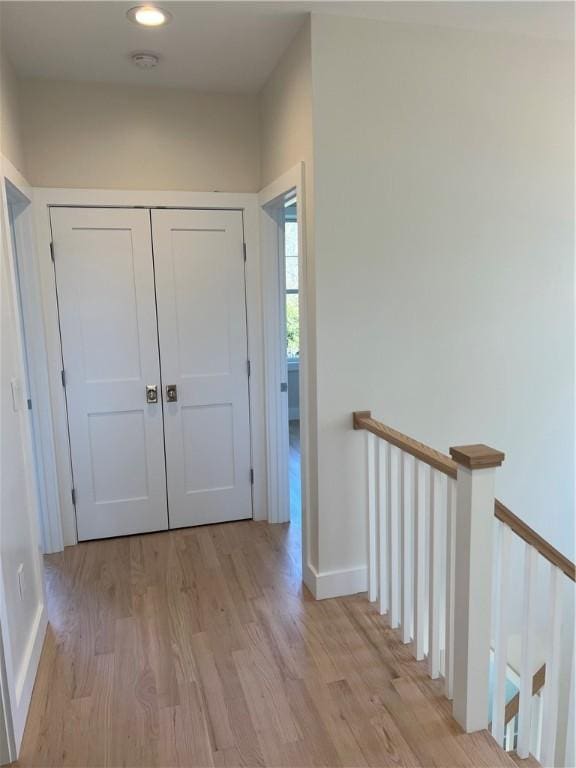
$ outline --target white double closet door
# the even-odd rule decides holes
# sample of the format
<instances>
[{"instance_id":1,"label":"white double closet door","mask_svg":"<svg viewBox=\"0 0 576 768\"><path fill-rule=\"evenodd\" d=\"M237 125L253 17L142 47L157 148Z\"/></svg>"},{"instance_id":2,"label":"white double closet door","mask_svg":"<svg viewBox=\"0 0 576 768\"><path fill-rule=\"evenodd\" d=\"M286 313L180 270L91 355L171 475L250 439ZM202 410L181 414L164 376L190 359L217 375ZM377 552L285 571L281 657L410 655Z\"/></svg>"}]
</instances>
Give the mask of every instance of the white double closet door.
<instances>
[{"instance_id":1,"label":"white double closet door","mask_svg":"<svg viewBox=\"0 0 576 768\"><path fill-rule=\"evenodd\" d=\"M242 213L238 211L88 208L51 208L51 218L73 477L79 541L248 518L252 515L248 372Z\"/></svg>"}]
</instances>

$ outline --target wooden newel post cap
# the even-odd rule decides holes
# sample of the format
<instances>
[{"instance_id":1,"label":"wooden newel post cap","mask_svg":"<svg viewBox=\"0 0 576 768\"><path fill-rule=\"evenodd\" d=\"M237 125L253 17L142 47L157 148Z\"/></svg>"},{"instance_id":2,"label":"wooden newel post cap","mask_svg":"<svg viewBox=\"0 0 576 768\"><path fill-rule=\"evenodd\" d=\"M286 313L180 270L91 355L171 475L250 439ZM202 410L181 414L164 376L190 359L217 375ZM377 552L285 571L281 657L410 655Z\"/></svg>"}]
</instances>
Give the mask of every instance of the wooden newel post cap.
<instances>
[{"instance_id":1,"label":"wooden newel post cap","mask_svg":"<svg viewBox=\"0 0 576 768\"><path fill-rule=\"evenodd\" d=\"M506 454L483 444L475 444L473 445L450 447L450 454L453 460L459 464L471 470L496 467L502 465Z\"/></svg>"},{"instance_id":2,"label":"wooden newel post cap","mask_svg":"<svg viewBox=\"0 0 576 768\"><path fill-rule=\"evenodd\" d=\"M361 419L371 419L371 411L354 411L353 414L353 429L358 430L364 428L360 424Z\"/></svg>"}]
</instances>

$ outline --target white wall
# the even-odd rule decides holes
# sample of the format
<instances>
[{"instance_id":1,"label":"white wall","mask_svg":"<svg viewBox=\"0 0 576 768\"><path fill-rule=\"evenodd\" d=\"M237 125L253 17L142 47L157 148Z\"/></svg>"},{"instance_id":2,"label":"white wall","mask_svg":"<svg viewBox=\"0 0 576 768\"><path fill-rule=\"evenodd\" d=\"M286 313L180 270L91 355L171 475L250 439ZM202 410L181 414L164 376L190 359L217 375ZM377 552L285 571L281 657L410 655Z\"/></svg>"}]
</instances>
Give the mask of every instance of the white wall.
<instances>
[{"instance_id":1,"label":"white wall","mask_svg":"<svg viewBox=\"0 0 576 768\"><path fill-rule=\"evenodd\" d=\"M19 97L20 82L17 78L11 63L0 45L0 154L9 159L12 163L21 173L25 173L24 149L22 139L21 116Z\"/></svg>"},{"instance_id":2,"label":"white wall","mask_svg":"<svg viewBox=\"0 0 576 768\"><path fill-rule=\"evenodd\" d=\"M306 22L280 60L277 66L259 95L261 162L260 187L265 187L301 161L311 165L313 140L312 131L312 99L310 23Z\"/></svg>"},{"instance_id":3,"label":"white wall","mask_svg":"<svg viewBox=\"0 0 576 768\"><path fill-rule=\"evenodd\" d=\"M262 188L299 163L304 161L304 206L305 216L299 220L306 244L307 264L307 293L300 285L300 303L305 302L308 315L308 376L307 393L300 391L300 399L307 398L309 439L308 451L309 461L308 469L309 505L306 515L308 529L306 538L308 551L305 556L313 570L318 570L318 552L316 445L317 435L316 390L315 283L314 262L314 179L311 50L310 25L307 21L284 54L259 96L260 120L261 173L260 184Z\"/></svg>"},{"instance_id":4,"label":"white wall","mask_svg":"<svg viewBox=\"0 0 576 768\"><path fill-rule=\"evenodd\" d=\"M256 97L197 93L186 89L29 80L22 82L22 110L29 182L34 186L48 187L215 191L257 191L259 187L259 159L258 110Z\"/></svg>"},{"instance_id":5,"label":"white wall","mask_svg":"<svg viewBox=\"0 0 576 768\"><path fill-rule=\"evenodd\" d=\"M573 90L572 49L569 44L328 16L312 16L312 49L315 188L315 268L316 272L319 526L319 568L340 570L366 564L363 436L351 432L351 411L369 408L381 420L445 452L450 445L482 441L506 452L507 458L497 477L497 496L566 555L574 557L574 435Z\"/></svg>"}]
</instances>

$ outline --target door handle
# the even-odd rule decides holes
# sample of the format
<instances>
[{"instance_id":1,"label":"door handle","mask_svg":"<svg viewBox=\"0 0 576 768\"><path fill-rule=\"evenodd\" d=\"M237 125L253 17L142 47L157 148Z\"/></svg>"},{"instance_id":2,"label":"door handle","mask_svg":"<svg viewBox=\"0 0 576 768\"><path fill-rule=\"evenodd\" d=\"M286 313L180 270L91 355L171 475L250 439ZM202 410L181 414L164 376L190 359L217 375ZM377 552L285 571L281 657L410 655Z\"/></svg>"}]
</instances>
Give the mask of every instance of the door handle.
<instances>
[{"instance_id":1,"label":"door handle","mask_svg":"<svg viewBox=\"0 0 576 768\"><path fill-rule=\"evenodd\" d=\"M146 402L149 404L153 404L158 402L158 389L157 385L146 385Z\"/></svg>"},{"instance_id":2,"label":"door handle","mask_svg":"<svg viewBox=\"0 0 576 768\"><path fill-rule=\"evenodd\" d=\"M166 385L166 398L167 402L177 402L178 398L177 393L177 385L173 384Z\"/></svg>"}]
</instances>

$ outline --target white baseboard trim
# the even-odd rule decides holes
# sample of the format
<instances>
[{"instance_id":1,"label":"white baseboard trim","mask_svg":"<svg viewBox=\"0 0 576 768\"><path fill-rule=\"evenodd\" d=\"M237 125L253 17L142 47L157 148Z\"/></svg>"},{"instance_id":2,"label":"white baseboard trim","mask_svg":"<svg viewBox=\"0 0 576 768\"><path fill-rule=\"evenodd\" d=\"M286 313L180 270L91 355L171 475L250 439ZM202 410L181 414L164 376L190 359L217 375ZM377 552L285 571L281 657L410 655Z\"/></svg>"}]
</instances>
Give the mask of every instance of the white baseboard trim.
<instances>
[{"instance_id":1,"label":"white baseboard trim","mask_svg":"<svg viewBox=\"0 0 576 768\"><path fill-rule=\"evenodd\" d=\"M44 604L38 607L37 614L31 631L16 687L16 696L17 700L12 708L12 715L14 739L17 754L19 753L34 685L47 627L47 616Z\"/></svg>"},{"instance_id":2,"label":"white baseboard trim","mask_svg":"<svg viewBox=\"0 0 576 768\"><path fill-rule=\"evenodd\" d=\"M302 577L305 585L312 594L315 599L316 597L316 571L312 566L304 564Z\"/></svg>"},{"instance_id":3,"label":"white baseboard trim","mask_svg":"<svg viewBox=\"0 0 576 768\"><path fill-rule=\"evenodd\" d=\"M356 594L367 590L367 570L366 566L336 571L319 572L309 564L305 567L303 578L304 582L315 598L319 600Z\"/></svg>"}]
</instances>

